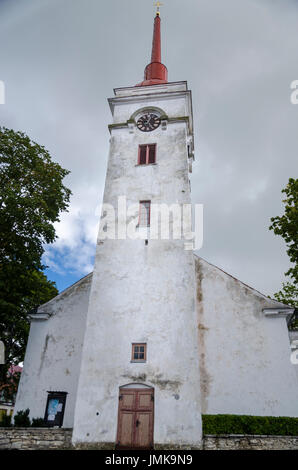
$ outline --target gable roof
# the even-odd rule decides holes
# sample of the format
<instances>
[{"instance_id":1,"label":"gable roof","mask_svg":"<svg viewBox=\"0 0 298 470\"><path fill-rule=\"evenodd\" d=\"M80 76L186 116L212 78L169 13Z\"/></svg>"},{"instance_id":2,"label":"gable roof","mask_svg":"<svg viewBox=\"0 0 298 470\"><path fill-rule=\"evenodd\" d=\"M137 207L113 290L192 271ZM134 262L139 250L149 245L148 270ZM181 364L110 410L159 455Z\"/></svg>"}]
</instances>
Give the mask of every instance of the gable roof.
<instances>
[{"instance_id":1,"label":"gable roof","mask_svg":"<svg viewBox=\"0 0 298 470\"><path fill-rule=\"evenodd\" d=\"M94 272L91 272L67 288L62 291L56 296L47 302L39 306L35 311L30 314L30 318L36 316L40 314L44 314L51 305L53 303L63 298L63 297L71 295L73 291L74 292L79 288L91 281L93 273Z\"/></svg>"},{"instance_id":2,"label":"gable roof","mask_svg":"<svg viewBox=\"0 0 298 470\"><path fill-rule=\"evenodd\" d=\"M226 272L222 269L217 266L216 266L194 253L194 255L197 260L202 262L227 276L235 281L240 284L247 289L254 295L267 301L270 306L271 304L272 308L286 309L293 310L293 307L278 301L269 297L241 281L234 276Z\"/></svg>"},{"instance_id":3,"label":"gable roof","mask_svg":"<svg viewBox=\"0 0 298 470\"><path fill-rule=\"evenodd\" d=\"M201 257L194 253L195 260L199 261L209 266L232 279L243 286L256 296L262 298L268 302L268 307L279 309L284 309L289 310L289 314L293 311L293 307L278 301L269 297L241 281L234 276L228 273L221 268L207 261ZM93 272L91 272L61 292L55 297L46 303L38 307L35 312L31 314L32 316L44 313L51 304L53 302L63 298L65 296L71 295L72 291L74 291L78 288L91 281Z\"/></svg>"}]
</instances>

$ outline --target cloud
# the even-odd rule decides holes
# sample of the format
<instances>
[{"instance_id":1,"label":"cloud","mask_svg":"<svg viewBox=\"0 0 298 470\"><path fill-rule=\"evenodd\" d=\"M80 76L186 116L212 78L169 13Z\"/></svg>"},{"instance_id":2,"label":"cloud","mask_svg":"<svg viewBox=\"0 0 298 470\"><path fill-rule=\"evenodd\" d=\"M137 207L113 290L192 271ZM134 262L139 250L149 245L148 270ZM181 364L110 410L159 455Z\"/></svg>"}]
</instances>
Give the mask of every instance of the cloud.
<instances>
[{"instance_id":1,"label":"cloud","mask_svg":"<svg viewBox=\"0 0 298 470\"><path fill-rule=\"evenodd\" d=\"M216 0L187 0L182 4L177 0L172 0L162 10L163 60L169 71L169 79L173 81L187 79L192 90L195 128L196 160L192 177L192 199L194 203L203 203L205 208L205 228L204 245L199 254L259 290L269 293L279 290L289 264L283 241L268 230L270 218L282 212L281 190L297 170L298 135L297 130L298 107L290 104L290 83L298 77L297 55L298 45L297 21L298 5L296 1ZM5 46L1 51L1 74L6 86L6 106L0 106L0 122L7 127L25 131L31 138L49 149L53 159L72 172L65 180L73 193L69 213L63 214L56 227L59 238L54 245L47 247L45 257L52 269L61 273L76 272L79 277L92 269L98 219L96 209L102 199L108 153L110 113L106 99L113 94L113 87L134 85L142 79L143 71L150 58L153 10L151 2L137 2L133 5L119 0L106 2L71 0L17 0L0 3L0 40Z\"/></svg>"}]
</instances>

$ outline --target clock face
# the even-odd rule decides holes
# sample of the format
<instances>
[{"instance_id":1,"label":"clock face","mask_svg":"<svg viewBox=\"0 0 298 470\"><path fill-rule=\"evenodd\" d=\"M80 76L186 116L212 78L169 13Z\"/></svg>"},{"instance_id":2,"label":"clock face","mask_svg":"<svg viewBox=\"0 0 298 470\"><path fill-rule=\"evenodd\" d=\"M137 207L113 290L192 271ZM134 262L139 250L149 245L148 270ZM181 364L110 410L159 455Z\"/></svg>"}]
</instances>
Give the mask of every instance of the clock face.
<instances>
[{"instance_id":1,"label":"clock face","mask_svg":"<svg viewBox=\"0 0 298 470\"><path fill-rule=\"evenodd\" d=\"M145 132L153 131L159 127L161 121L159 117L156 114L152 113L148 113L143 115L138 119L137 124L138 129Z\"/></svg>"}]
</instances>

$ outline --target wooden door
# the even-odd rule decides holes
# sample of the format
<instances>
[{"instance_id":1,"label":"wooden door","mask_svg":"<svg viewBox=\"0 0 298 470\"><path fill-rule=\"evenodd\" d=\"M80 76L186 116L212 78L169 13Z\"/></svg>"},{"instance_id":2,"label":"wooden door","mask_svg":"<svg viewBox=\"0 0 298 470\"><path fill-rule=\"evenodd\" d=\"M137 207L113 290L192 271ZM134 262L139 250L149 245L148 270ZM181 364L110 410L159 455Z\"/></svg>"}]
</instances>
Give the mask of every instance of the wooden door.
<instances>
[{"instance_id":1,"label":"wooden door","mask_svg":"<svg viewBox=\"0 0 298 470\"><path fill-rule=\"evenodd\" d=\"M153 429L154 407L154 390L150 388L146 389L120 389L119 399L117 439L116 448L119 449L153 449Z\"/></svg>"}]
</instances>

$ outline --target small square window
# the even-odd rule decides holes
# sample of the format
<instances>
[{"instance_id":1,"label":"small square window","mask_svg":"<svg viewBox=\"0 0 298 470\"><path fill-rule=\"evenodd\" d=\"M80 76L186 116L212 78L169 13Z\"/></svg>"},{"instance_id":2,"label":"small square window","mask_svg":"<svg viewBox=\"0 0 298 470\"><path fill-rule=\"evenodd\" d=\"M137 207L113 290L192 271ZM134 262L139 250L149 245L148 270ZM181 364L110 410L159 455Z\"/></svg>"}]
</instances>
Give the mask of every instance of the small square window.
<instances>
[{"instance_id":1,"label":"small square window","mask_svg":"<svg viewBox=\"0 0 298 470\"><path fill-rule=\"evenodd\" d=\"M133 343L132 346L132 356L131 360L134 362L145 362L146 360L147 347L146 343Z\"/></svg>"}]
</instances>

